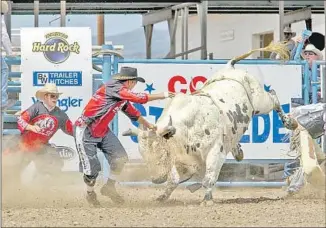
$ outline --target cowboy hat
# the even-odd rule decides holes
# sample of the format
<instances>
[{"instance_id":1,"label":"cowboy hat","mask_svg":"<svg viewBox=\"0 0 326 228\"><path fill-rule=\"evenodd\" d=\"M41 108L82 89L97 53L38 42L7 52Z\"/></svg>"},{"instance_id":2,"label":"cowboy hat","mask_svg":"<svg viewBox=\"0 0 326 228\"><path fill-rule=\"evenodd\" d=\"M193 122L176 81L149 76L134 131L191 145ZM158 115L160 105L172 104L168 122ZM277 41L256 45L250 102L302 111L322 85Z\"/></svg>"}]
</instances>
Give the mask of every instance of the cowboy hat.
<instances>
[{"instance_id":1,"label":"cowboy hat","mask_svg":"<svg viewBox=\"0 0 326 228\"><path fill-rule=\"evenodd\" d=\"M294 31L293 33L291 27L286 26L283 31L283 33L289 33L293 35L291 36L295 36L296 34Z\"/></svg>"},{"instance_id":2,"label":"cowboy hat","mask_svg":"<svg viewBox=\"0 0 326 228\"><path fill-rule=\"evenodd\" d=\"M59 95L63 94L59 92L56 86L56 84L52 83L46 83L42 88L37 91L36 92L35 97L39 100L41 100L44 96L46 94L55 94Z\"/></svg>"},{"instance_id":3,"label":"cowboy hat","mask_svg":"<svg viewBox=\"0 0 326 228\"><path fill-rule=\"evenodd\" d=\"M312 44L308 44L302 52L303 55L305 52L311 52L315 53L318 57L319 60L322 60L323 59L323 55L321 51L318 49Z\"/></svg>"},{"instance_id":4,"label":"cowboy hat","mask_svg":"<svg viewBox=\"0 0 326 228\"><path fill-rule=\"evenodd\" d=\"M137 68L129 67L122 67L119 73L113 75L112 78L115 80L135 80L144 83L145 81L145 79L141 77L138 77Z\"/></svg>"},{"instance_id":5,"label":"cowboy hat","mask_svg":"<svg viewBox=\"0 0 326 228\"><path fill-rule=\"evenodd\" d=\"M1 13L4 14L8 13L9 9L7 1L5 1L1 0Z\"/></svg>"}]
</instances>

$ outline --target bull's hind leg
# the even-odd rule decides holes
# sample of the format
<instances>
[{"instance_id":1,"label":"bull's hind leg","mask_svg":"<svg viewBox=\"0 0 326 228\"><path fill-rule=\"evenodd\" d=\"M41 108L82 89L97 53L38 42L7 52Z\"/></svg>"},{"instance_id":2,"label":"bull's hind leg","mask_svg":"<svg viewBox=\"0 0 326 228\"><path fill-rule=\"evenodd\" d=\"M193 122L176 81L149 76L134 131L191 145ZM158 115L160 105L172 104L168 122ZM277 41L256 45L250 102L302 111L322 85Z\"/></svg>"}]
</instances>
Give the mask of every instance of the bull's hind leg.
<instances>
[{"instance_id":1,"label":"bull's hind leg","mask_svg":"<svg viewBox=\"0 0 326 228\"><path fill-rule=\"evenodd\" d=\"M272 89L269 93L273 100L275 105L274 106L274 110L276 111L280 118L285 128L292 130L296 129L297 127L298 126L296 121L288 116L289 115L286 115L281 107L281 106L275 91L273 90Z\"/></svg>"},{"instance_id":2,"label":"bull's hind leg","mask_svg":"<svg viewBox=\"0 0 326 228\"><path fill-rule=\"evenodd\" d=\"M212 191L214 186L217 181L220 171L226 159L226 154L222 144L216 143L211 149L208 154L206 160L206 171L204 179L202 184L205 189L206 187L206 190L204 198L204 203L211 202L212 202L213 198L212 195Z\"/></svg>"}]
</instances>

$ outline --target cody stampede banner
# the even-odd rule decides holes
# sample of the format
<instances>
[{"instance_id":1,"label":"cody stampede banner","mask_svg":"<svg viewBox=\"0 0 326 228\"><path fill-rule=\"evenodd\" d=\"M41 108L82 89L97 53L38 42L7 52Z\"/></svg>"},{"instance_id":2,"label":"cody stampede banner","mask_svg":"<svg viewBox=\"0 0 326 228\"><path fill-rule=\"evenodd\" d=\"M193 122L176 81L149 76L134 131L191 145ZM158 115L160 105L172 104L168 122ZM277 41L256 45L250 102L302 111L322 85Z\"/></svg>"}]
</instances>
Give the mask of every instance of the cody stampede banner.
<instances>
[{"instance_id":1,"label":"cody stampede banner","mask_svg":"<svg viewBox=\"0 0 326 228\"><path fill-rule=\"evenodd\" d=\"M21 85L21 92L22 110L24 110L37 101L35 97L35 92L48 82L55 83L59 91L63 93L59 98L57 106L67 113L67 114L73 122L77 119L86 103L92 94L92 53L91 32L90 28L65 28L60 27L56 28L25 28L21 29L21 70L22 74ZM50 142L57 145L61 154L65 159L65 165L63 169L69 171L78 170L78 158L73 137L69 136L58 130ZM52 127L50 123L48 127Z\"/></svg>"}]
</instances>

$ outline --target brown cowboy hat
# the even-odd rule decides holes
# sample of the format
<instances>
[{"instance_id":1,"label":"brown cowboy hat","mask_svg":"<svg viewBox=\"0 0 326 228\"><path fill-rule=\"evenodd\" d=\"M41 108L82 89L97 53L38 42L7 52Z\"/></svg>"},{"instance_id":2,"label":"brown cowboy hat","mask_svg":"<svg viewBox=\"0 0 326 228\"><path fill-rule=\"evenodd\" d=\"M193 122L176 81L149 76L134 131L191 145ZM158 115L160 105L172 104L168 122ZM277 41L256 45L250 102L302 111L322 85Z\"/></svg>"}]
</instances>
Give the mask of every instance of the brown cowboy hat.
<instances>
[{"instance_id":1,"label":"brown cowboy hat","mask_svg":"<svg viewBox=\"0 0 326 228\"><path fill-rule=\"evenodd\" d=\"M137 68L129 67L121 67L120 72L116 74L115 74L111 77L115 80L135 80L144 83L145 81L145 79L141 77L138 77Z\"/></svg>"}]
</instances>

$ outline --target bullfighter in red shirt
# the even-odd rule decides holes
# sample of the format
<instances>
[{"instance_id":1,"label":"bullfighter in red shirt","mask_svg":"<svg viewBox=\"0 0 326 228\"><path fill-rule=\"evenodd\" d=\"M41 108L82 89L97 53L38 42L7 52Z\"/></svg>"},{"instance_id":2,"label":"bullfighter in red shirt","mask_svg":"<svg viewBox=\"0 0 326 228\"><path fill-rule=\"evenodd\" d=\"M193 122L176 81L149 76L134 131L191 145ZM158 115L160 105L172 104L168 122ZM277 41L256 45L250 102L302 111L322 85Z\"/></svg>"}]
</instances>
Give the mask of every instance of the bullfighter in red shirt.
<instances>
[{"instance_id":1,"label":"bullfighter in red shirt","mask_svg":"<svg viewBox=\"0 0 326 228\"><path fill-rule=\"evenodd\" d=\"M110 197L113 202L118 203L123 203L124 199L117 193L115 186L116 180L116 176L120 174L125 164L128 160L127 153L116 136L109 130L109 124L119 110L128 116L131 120L136 121L150 129L156 129L154 125L148 122L142 117L140 113L130 102L139 103L143 104L154 100L163 99L174 96L174 94L167 92L155 94L135 93L131 91L139 81L145 83L144 79L138 76L136 68L128 67L122 67L120 73L113 75L112 80L106 83L99 88L92 97L75 123L76 127L75 137L77 150L79 154L80 162L80 168L83 173L83 179L87 186L87 193L86 198L89 203L94 206L99 206L100 204L94 191L94 186L99 173L101 170L101 165L97 155L97 148L101 149L110 166L110 175L107 181L100 190L101 194Z\"/></svg>"},{"instance_id":2,"label":"bullfighter in red shirt","mask_svg":"<svg viewBox=\"0 0 326 228\"><path fill-rule=\"evenodd\" d=\"M17 164L19 167L16 169L17 175L32 161L34 161L37 170L45 173L60 172L64 163L54 148L50 146L49 141L59 128L60 129L67 134L73 136L73 128L72 123L66 113L56 106L56 104L60 94L55 84L47 83L44 87L37 91L35 96L39 100L26 110L22 112L17 121L19 131L20 129L21 134L18 142L14 142L14 145L9 152L11 154L19 154Z\"/></svg>"}]
</instances>

